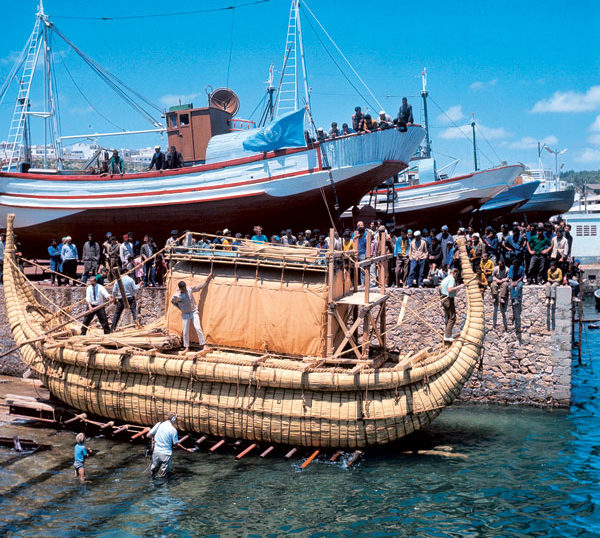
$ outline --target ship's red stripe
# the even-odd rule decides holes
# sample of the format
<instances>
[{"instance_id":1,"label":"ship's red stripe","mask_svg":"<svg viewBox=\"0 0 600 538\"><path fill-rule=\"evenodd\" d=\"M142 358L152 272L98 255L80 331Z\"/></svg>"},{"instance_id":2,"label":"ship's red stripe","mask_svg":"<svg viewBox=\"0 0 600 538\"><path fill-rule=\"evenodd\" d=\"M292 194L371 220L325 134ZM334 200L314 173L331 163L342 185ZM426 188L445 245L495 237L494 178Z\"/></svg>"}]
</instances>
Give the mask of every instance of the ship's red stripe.
<instances>
[{"instance_id":1,"label":"ship's red stripe","mask_svg":"<svg viewBox=\"0 0 600 538\"><path fill-rule=\"evenodd\" d=\"M234 183L188 188L130 193L122 193L89 195L66 196L56 195L37 195L21 193L0 193L0 195L22 198L35 199L69 200L72 199L103 199L120 198L176 194L190 192L195 192L237 187L261 183L312 173L319 170L311 169L303 171L299 171L263 178ZM54 208L58 210L63 208Z\"/></svg>"},{"instance_id":2,"label":"ship's red stripe","mask_svg":"<svg viewBox=\"0 0 600 538\"><path fill-rule=\"evenodd\" d=\"M169 201L152 203L147 205L143 205L135 206L127 205L104 207L71 207L49 208L41 208L38 206L34 206L22 205L16 206L8 204L0 203L0 206L15 207L18 209L33 209L42 210L46 209L53 210L69 211L71 210L81 212L92 210L119 209L127 209L133 207L137 209L149 208L166 205L175 205L188 204L203 203L229 199L258 196L264 194L264 190L258 192L214 197L207 199L201 200Z\"/></svg>"},{"instance_id":3,"label":"ship's red stripe","mask_svg":"<svg viewBox=\"0 0 600 538\"><path fill-rule=\"evenodd\" d=\"M450 183L472 177L476 175L494 170L500 170L506 168L511 168L519 165L508 165L506 166L498 167L496 168L483 170L460 176L449 178L443 180L435 181L427 183L419 184L403 187L395 187L394 191L402 191L426 187L434 185L441 185L445 184ZM375 193L378 194L384 194L388 191L382 189L378 189Z\"/></svg>"}]
</instances>

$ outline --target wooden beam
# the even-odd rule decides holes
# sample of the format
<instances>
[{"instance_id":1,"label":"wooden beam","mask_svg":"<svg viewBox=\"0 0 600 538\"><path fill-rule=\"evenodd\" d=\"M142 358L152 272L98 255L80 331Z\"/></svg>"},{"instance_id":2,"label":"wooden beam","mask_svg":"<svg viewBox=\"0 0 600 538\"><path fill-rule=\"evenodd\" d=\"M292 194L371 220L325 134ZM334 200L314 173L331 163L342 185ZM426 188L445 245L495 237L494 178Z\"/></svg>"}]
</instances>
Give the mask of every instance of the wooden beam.
<instances>
[{"instance_id":1,"label":"wooden beam","mask_svg":"<svg viewBox=\"0 0 600 538\"><path fill-rule=\"evenodd\" d=\"M220 441L216 443L213 447L211 447L209 451L212 453L213 453L226 442L224 441L226 440L222 439Z\"/></svg>"},{"instance_id":2,"label":"wooden beam","mask_svg":"<svg viewBox=\"0 0 600 538\"><path fill-rule=\"evenodd\" d=\"M269 446L265 451L260 454L260 458L263 458L267 456L274 448L274 446Z\"/></svg>"},{"instance_id":3,"label":"wooden beam","mask_svg":"<svg viewBox=\"0 0 600 538\"><path fill-rule=\"evenodd\" d=\"M357 262L356 262L359 267L363 267L369 265L373 263L378 263L392 258L394 254L385 254L381 255L370 258Z\"/></svg>"},{"instance_id":4,"label":"wooden beam","mask_svg":"<svg viewBox=\"0 0 600 538\"><path fill-rule=\"evenodd\" d=\"M236 457L237 460L241 459L247 454L253 450L257 446L254 442L254 444L252 444L239 454Z\"/></svg>"},{"instance_id":5,"label":"wooden beam","mask_svg":"<svg viewBox=\"0 0 600 538\"><path fill-rule=\"evenodd\" d=\"M320 451L319 450L315 450L309 457L301 466L301 469L304 469L316 458Z\"/></svg>"}]
</instances>

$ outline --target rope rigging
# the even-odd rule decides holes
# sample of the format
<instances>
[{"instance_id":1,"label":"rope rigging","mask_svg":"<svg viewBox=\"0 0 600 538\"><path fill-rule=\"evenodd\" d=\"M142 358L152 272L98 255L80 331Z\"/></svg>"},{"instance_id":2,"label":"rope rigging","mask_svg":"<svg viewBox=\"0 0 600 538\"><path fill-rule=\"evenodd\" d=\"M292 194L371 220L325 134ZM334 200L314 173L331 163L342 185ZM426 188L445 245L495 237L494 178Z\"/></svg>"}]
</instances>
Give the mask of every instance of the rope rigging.
<instances>
[{"instance_id":1,"label":"rope rigging","mask_svg":"<svg viewBox=\"0 0 600 538\"><path fill-rule=\"evenodd\" d=\"M132 108L148 121L155 127L161 127L160 122L154 119L149 111L134 101L122 88L124 88L152 108L162 114L162 109L157 105L148 100L117 77L102 67L94 60L88 56L65 36L54 24L51 30L77 53L84 62L118 95Z\"/></svg>"},{"instance_id":2,"label":"rope rigging","mask_svg":"<svg viewBox=\"0 0 600 538\"><path fill-rule=\"evenodd\" d=\"M431 100L438 109L449 121L471 144L473 139L463 131L462 127L456 124L456 123L441 107L431 96L428 96L428 99ZM480 148L477 148L477 151L481 154L493 165L495 163L488 156L487 154L483 152Z\"/></svg>"},{"instance_id":3,"label":"rope rigging","mask_svg":"<svg viewBox=\"0 0 600 538\"><path fill-rule=\"evenodd\" d=\"M139 19L160 18L177 16L203 14L206 13L234 10L239 8L248 7L268 2L271 0L254 0L256 1L235 5L227 6L219 8L215 8L196 10L177 12L133 15L102 17L89 17L67 16L53 16L54 19L84 20L95 21L107 21L126 20Z\"/></svg>"}]
</instances>

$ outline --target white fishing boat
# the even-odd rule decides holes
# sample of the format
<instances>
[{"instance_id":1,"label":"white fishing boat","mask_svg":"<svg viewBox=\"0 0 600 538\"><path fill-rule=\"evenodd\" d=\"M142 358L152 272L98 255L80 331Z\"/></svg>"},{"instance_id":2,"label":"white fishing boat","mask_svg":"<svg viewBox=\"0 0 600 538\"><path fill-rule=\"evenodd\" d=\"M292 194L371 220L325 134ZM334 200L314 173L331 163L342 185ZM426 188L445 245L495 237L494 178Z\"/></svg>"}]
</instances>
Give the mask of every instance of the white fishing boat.
<instances>
[{"instance_id":1,"label":"white fishing boat","mask_svg":"<svg viewBox=\"0 0 600 538\"><path fill-rule=\"evenodd\" d=\"M182 147L184 160L190 165L179 169L134 173L95 174L62 170L61 143L80 135L61 136L55 110L57 92L50 35L63 41L107 80L131 95L139 95L88 57L53 24L40 5L33 32L2 89L2 98L13 79L18 85L18 94L7 143L8 157L5 171L0 172L0 223L11 213L15 213L15 227L25 248L38 249L46 245L49 238L71 235L75 241L83 241L90 232L99 237L114 227L141 235L150 231L157 237L165 236L175 227L215 230L224 226L241 230L260 224L279 230L282 225L298 227L329 225L336 212L358 203L364 194L387 178L403 170L424 136L424 130L419 125L409 125L405 130L393 129L343 137L318 143L306 143L303 129L315 130L309 107L300 104L301 87L294 74L304 65L299 0L292 0L283 73L294 73L278 89L274 105L266 119L274 120L259 129L236 130L237 96L227 89L212 93L207 107L172 110L166 113L167 126L151 117L147 103L141 108L153 124L151 129L113 133L95 133L94 138L106 135L165 132ZM41 116L51 135L56 157L53 167L45 157L43 170L29 169L28 146L31 116ZM30 94L34 73L41 65L50 96L43 113L32 112ZM307 83L304 78L305 102L310 103ZM186 139L196 140L188 145Z\"/></svg>"}]
</instances>

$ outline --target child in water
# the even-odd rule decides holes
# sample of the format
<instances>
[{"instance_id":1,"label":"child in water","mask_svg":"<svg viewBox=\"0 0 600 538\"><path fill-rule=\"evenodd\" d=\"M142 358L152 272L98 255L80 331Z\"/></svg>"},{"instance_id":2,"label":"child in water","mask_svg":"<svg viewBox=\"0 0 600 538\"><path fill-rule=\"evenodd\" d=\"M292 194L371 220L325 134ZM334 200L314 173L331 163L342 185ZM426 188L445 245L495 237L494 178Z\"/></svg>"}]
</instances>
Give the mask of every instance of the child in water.
<instances>
[{"instance_id":1,"label":"child in water","mask_svg":"<svg viewBox=\"0 0 600 538\"><path fill-rule=\"evenodd\" d=\"M75 479L79 477L80 482L84 483L85 479L85 472L84 461L87 456L91 454L91 449L88 450L85 445L85 436L82 432L76 435L76 444L74 448L74 457Z\"/></svg>"}]
</instances>

